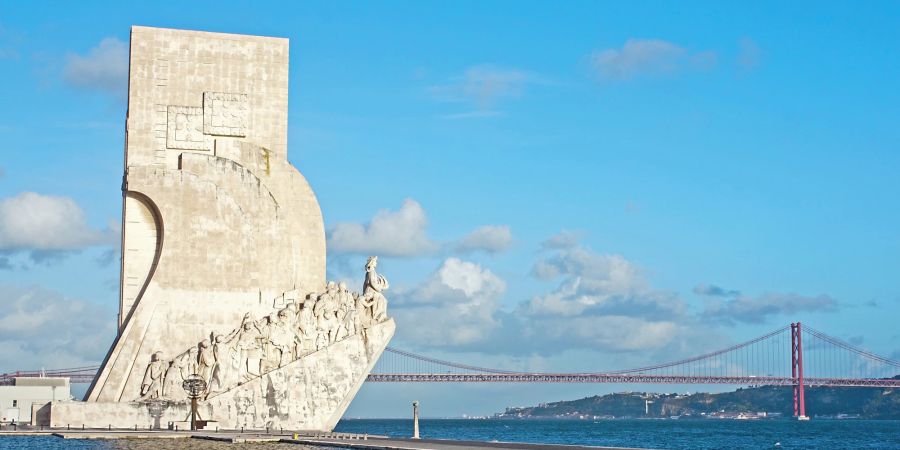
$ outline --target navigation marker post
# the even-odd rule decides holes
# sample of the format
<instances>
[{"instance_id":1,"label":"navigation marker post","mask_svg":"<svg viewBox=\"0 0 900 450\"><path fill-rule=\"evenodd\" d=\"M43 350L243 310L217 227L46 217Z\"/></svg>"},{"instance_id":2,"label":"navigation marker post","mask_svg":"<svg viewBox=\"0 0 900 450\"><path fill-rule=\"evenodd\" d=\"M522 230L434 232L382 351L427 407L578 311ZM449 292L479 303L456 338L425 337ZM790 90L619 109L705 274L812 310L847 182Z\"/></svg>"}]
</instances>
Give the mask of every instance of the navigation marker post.
<instances>
[{"instance_id":1,"label":"navigation marker post","mask_svg":"<svg viewBox=\"0 0 900 450\"><path fill-rule=\"evenodd\" d=\"M419 402L414 400L413 405L413 434L412 439L420 439L419 434L418 411Z\"/></svg>"}]
</instances>

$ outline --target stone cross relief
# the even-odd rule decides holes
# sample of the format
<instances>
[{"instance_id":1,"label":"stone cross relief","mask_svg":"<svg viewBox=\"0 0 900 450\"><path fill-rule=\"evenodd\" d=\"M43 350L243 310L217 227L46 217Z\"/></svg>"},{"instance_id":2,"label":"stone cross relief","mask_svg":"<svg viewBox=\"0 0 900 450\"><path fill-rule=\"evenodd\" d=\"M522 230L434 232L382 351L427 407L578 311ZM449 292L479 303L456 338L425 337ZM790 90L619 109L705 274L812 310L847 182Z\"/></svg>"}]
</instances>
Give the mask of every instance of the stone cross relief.
<instances>
[{"instance_id":1,"label":"stone cross relief","mask_svg":"<svg viewBox=\"0 0 900 450\"><path fill-rule=\"evenodd\" d=\"M389 286L387 279L376 272L377 256L368 258L365 268L366 273L362 294L349 291L345 283L327 282L324 292L313 292L257 320L253 320L249 313L245 314L240 325L228 334L210 333L208 338L170 360L165 360L161 351L152 353L142 381L137 401L165 400L179 402L188 400L181 385L191 374L198 374L207 382L207 390L201 398L221 393L261 376L348 337L363 333L372 326L388 320L386 299L383 293Z\"/></svg>"}]
</instances>

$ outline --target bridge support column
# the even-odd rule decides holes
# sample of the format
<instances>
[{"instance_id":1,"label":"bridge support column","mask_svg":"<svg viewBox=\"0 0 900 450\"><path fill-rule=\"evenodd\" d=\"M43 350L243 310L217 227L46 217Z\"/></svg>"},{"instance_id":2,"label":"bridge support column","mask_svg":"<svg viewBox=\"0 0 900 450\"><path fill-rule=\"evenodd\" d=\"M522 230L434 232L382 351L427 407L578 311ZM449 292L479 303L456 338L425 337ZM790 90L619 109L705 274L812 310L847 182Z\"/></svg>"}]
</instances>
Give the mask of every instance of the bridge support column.
<instances>
[{"instance_id":1,"label":"bridge support column","mask_svg":"<svg viewBox=\"0 0 900 450\"><path fill-rule=\"evenodd\" d=\"M803 366L802 337L801 322L791 324L792 349L791 356L793 387L793 404L794 410L793 415L800 420L809 420L805 413L805 396Z\"/></svg>"}]
</instances>

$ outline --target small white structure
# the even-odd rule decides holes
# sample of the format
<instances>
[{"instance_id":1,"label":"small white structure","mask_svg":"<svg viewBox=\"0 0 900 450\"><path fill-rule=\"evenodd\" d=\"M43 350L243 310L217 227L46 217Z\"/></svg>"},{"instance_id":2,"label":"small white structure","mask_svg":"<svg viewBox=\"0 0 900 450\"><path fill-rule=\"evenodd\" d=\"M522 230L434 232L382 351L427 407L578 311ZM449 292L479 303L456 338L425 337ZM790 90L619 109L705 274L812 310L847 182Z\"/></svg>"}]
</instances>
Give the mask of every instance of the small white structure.
<instances>
[{"instance_id":1,"label":"small white structure","mask_svg":"<svg viewBox=\"0 0 900 450\"><path fill-rule=\"evenodd\" d=\"M49 425L49 403L53 401L66 401L71 399L69 378L33 377L15 377L13 386L0 386L0 420L4 423L29 423L33 425Z\"/></svg>"}]
</instances>

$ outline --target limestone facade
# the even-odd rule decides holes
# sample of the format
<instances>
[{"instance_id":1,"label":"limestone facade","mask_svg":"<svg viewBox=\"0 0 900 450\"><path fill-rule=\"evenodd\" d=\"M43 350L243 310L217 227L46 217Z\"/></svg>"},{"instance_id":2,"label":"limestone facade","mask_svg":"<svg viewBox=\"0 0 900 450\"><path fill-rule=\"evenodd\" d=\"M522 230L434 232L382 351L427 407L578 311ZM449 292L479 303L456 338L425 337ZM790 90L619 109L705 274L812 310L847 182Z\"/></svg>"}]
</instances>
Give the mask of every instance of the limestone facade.
<instances>
[{"instance_id":1,"label":"limestone facade","mask_svg":"<svg viewBox=\"0 0 900 450\"><path fill-rule=\"evenodd\" d=\"M208 391L201 408L224 423L259 427L271 423L310 429L330 429L343 412L393 333L393 321L386 316L382 294L355 294L361 305L330 312L325 325L304 329L297 325L284 332L297 339L288 350L262 334L282 314L293 323L302 309L318 307L321 294L329 291L325 282L325 234L320 205L305 178L287 161L288 39L154 28L132 27L125 154L119 332L83 404L53 405L53 422L74 425L80 420L94 423L104 411L114 411L128 428L148 410L148 404L167 404L170 411L181 412L175 388L165 393L166 377L174 366L181 375L200 369L200 354L219 337L233 336L237 327L251 327L260 332L253 344L229 342L222 347L238 353L235 369L250 359L262 361L230 385L219 384L218 391ZM295 384L279 396L292 400L268 415L239 412L272 400L253 394L265 382L266 387ZM317 395L309 383L328 387ZM344 319L354 315L352 331ZM210 364L204 376L212 384ZM226 368L224 357L217 364Z\"/></svg>"},{"instance_id":2,"label":"limestone facade","mask_svg":"<svg viewBox=\"0 0 900 450\"><path fill-rule=\"evenodd\" d=\"M392 319L370 327L365 334L358 333L245 383L221 393L214 394L199 403L199 415L209 429L287 429L299 431L332 430L359 389L393 334L395 326ZM181 430L189 426L190 407L188 402L159 399L144 401L120 402L52 402L50 427L60 427L164 429L179 426Z\"/></svg>"}]
</instances>

